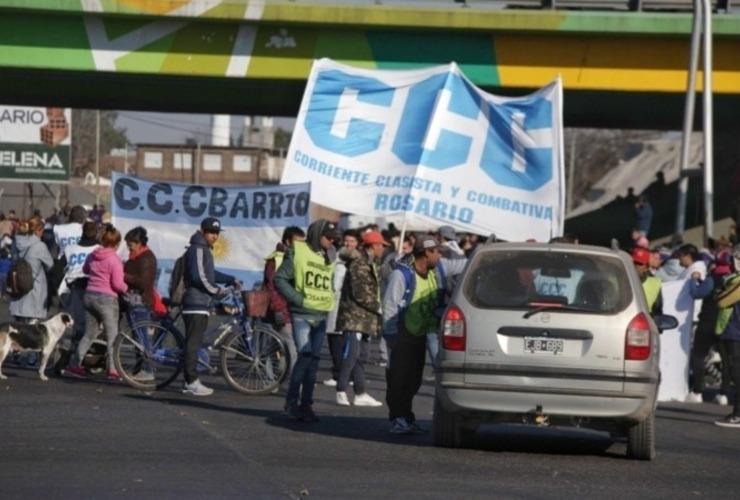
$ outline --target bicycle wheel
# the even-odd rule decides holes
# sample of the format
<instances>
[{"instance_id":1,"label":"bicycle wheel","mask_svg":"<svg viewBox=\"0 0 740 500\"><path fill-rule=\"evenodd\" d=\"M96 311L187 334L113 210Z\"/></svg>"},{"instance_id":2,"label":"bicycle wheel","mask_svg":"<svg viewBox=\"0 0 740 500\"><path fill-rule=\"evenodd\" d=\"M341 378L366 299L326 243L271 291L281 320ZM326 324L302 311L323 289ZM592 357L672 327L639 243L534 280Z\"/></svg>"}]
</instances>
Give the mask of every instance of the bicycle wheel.
<instances>
[{"instance_id":1,"label":"bicycle wheel","mask_svg":"<svg viewBox=\"0 0 740 500\"><path fill-rule=\"evenodd\" d=\"M221 366L224 377L233 388L242 393L252 395L260 395L269 394L275 391L286 377L290 366L289 354L283 342L275 332L269 328L262 326L258 326L248 334L239 330L233 331L224 341L221 347L220 356Z\"/></svg>"},{"instance_id":2,"label":"bicycle wheel","mask_svg":"<svg viewBox=\"0 0 740 500\"><path fill-rule=\"evenodd\" d=\"M180 333L165 327L158 323L148 321L135 324L133 327L119 333L114 344L114 363L122 379L133 388L150 391L164 388L179 376L183 368L184 340Z\"/></svg>"}]
</instances>

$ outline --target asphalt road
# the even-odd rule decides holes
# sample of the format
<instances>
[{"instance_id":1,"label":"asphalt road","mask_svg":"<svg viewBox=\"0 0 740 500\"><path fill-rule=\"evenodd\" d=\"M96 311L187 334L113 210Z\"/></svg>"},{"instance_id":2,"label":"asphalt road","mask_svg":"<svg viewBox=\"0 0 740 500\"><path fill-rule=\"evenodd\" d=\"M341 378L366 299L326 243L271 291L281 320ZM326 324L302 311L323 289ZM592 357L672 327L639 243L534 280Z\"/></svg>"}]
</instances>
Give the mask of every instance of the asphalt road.
<instances>
[{"instance_id":1,"label":"asphalt road","mask_svg":"<svg viewBox=\"0 0 740 500\"><path fill-rule=\"evenodd\" d=\"M658 456L652 463L625 459L625 443L611 441L606 435L588 431L491 425L478 433L475 449L457 450L433 448L430 436L392 436L387 433L386 408L339 407L333 403L334 389L320 385L316 388L315 410L322 420L315 425L294 421L282 414L283 394L252 398L235 392L220 377L202 377L217 392L208 398L181 395L175 387L155 393L141 393L114 381L53 378L43 383L30 368L4 367L8 379L0 382L0 421L4 425L0 470L0 498L299 498L593 498L737 498L740 487L740 431L715 427L711 422L730 411L712 404L693 405L673 403L661 405L658 414ZM434 385L426 381L414 403L420 423L430 427ZM384 398L383 368L370 366L368 391L380 399ZM319 379L327 378L328 359L323 359ZM6 305L0 302L0 318L6 314Z\"/></svg>"}]
</instances>

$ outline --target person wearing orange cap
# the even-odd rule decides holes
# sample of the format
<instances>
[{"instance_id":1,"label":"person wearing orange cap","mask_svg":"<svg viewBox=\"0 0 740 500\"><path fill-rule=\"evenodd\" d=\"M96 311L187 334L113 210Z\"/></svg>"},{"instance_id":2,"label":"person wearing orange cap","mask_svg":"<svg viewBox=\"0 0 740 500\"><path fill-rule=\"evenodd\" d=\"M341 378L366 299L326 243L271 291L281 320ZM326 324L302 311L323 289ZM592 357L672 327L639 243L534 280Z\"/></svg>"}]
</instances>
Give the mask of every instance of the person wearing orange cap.
<instances>
[{"instance_id":1,"label":"person wearing orange cap","mask_svg":"<svg viewBox=\"0 0 740 500\"><path fill-rule=\"evenodd\" d=\"M351 404L346 391L351 378L354 382L354 406L382 406L381 402L376 400L365 391L365 375L364 366L369 357L370 337L380 334L382 323L379 268L385 248L390 245L378 231L368 231L362 234L363 248L359 249L344 248L339 254L340 259L346 264L347 273L342 286L336 324L338 330L344 333L344 346L339 375L336 386L336 403L346 407Z\"/></svg>"},{"instance_id":2,"label":"person wearing orange cap","mask_svg":"<svg viewBox=\"0 0 740 500\"><path fill-rule=\"evenodd\" d=\"M662 280L656 276L653 276L650 272L650 261L651 253L647 248L641 247L634 247L631 253L632 259L637 273L640 278L649 308L652 314L662 314L662 295L661 290Z\"/></svg>"}]
</instances>

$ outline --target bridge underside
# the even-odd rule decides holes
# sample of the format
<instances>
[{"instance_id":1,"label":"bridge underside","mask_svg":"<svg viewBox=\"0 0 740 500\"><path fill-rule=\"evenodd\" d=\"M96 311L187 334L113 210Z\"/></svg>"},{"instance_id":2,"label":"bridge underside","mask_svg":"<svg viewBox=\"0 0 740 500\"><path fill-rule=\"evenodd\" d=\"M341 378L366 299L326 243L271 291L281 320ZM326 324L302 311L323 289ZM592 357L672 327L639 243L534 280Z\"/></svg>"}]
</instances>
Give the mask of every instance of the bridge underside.
<instances>
[{"instance_id":1,"label":"bridge underside","mask_svg":"<svg viewBox=\"0 0 740 500\"><path fill-rule=\"evenodd\" d=\"M296 116L305 86L305 81L266 79L170 76L133 74L0 68L1 98L3 104L17 104L97 109L205 113L221 113L239 115ZM596 90L566 90L564 94L564 122L566 127L581 127L662 130L679 130L683 127L685 94L673 93L600 91ZM715 128L727 130L740 129L740 95L719 94L713 98ZM485 91L501 95L521 95L532 90L482 86ZM695 127L701 129L702 96L697 93Z\"/></svg>"},{"instance_id":2,"label":"bridge underside","mask_svg":"<svg viewBox=\"0 0 740 500\"><path fill-rule=\"evenodd\" d=\"M565 93L564 108L566 126L676 130L682 128L692 17L687 14L670 15L500 11L396 9L380 5L367 7L299 5L295 3L190 1L150 3L143 0L111 0L99 4L103 12L85 12L87 3L34 0L37 10L19 8L16 0L0 0L0 103L89 108L285 116L296 116L313 60L326 57L351 65L377 69L416 68L455 61L474 85L498 95L525 95L561 76ZM713 66L715 125L723 129L740 129L740 16L716 16ZM700 117L701 99L697 100L697 121Z\"/></svg>"}]
</instances>

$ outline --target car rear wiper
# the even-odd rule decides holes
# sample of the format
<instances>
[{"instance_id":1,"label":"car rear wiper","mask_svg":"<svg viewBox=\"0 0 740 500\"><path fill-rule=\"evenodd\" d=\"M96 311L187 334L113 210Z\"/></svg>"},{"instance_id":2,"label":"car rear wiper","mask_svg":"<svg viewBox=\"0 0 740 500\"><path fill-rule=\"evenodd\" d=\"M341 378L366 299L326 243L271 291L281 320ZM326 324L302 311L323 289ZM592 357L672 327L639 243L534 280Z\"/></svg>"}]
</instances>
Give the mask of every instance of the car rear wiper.
<instances>
[{"instance_id":1,"label":"car rear wiper","mask_svg":"<svg viewBox=\"0 0 740 500\"><path fill-rule=\"evenodd\" d=\"M549 303L534 302L527 304L530 306L534 306L534 308L526 312L523 316L524 320L532 316L541 312L553 310L560 310L580 312L586 312L593 313L598 311L591 308L586 308L556 303Z\"/></svg>"}]
</instances>

